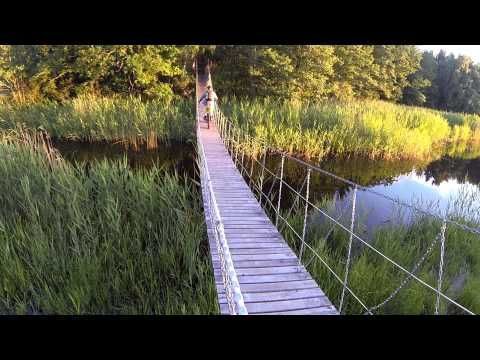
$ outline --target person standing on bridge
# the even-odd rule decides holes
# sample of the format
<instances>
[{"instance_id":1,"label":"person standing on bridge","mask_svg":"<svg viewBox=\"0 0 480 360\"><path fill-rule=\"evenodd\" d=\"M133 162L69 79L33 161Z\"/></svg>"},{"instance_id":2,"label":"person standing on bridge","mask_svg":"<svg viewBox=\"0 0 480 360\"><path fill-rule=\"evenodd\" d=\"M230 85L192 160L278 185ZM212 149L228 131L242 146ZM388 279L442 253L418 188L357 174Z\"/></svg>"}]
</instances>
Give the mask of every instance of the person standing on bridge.
<instances>
[{"instance_id":1,"label":"person standing on bridge","mask_svg":"<svg viewBox=\"0 0 480 360\"><path fill-rule=\"evenodd\" d=\"M203 99L206 106L205 108L204 119L207 123L207 128L209 128L210 121L213 115L215 106L216 106L216 102L218 101L218 98L216 94L213 90L211 86L212 85L207 85L207 90L202 96L199 100L199 104Z\"/></svg>"}]
</instances>

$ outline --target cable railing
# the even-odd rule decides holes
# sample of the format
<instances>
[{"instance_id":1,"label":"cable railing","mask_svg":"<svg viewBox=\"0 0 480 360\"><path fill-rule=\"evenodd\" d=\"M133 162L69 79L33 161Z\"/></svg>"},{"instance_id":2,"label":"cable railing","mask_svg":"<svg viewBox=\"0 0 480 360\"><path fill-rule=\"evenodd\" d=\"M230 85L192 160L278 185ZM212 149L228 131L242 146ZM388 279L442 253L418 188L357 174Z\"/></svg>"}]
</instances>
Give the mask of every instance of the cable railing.
<instances>
[{"instance_id":1,"label":"cable railing","mask_svg":"<svg viewBox=\"0 0 480 360\"><path fill-rule=\"evenodd\" d=\"M380 193L327 171L283 152L276 152L281 155L280 168L274 171L265 166L266 150L263 146L261 162L254 156L250 157L250 170L244 162L246 152L245 144L249 142L249 135L238 126L224 116L217 105L214 112L213 121L225 146L241 174L245 176L252 190L257 193L259 202L263 206L268 206L275 216L273 220L278 229L281 225L280 220L300 243L299 262L304 257L304 253L307 249L314 255L305 266L309 265L314 259L319 260L341 285L342 289L339 302L339 313L343 311L347 292L363 309L365 314L371 314L388 303L412 280L429 290L435 295L434 313L439 315L441 299L468 314L474 314L473 311L460 304L442 291L444 277L446 229L448 225L462 229L476 235L480 235L480 230L417 207ZM441 221L441 230L429 245L418 262L408 269L386 255L355 232L357 191L368 192L391 201L418 213ZM348 285L352 258L352 245L355 240L389 263L396 269L406 276L397 288L381 302L373 306L368 307L365 303ZM306 240L306 235L308 223L307 219L309 208L317 211L332 224L332 228L338 227L348 235L347 257L343 274L339 275ZM322 174L352 187L352 209L349 224L345 225L312 202L310 198L310 179L312 171ZM302 231L297 231L289 222L287 217L282 216L280 205L283 191L289 191L295 195L295 202L300 199L304 202ZM432 286L418 276L417 272L439 242L440 250L436 286ZM300 191L286 181L284 174L285 159L291 160L306 168L306 176ZM273 180L268 194L264 192L265 173ZM275 181L278 185L277 202L275 205L270 198ZM255 181L253 174L254 162L261 172L259 180ZM301 192L306 184L305 195Z\"/></svg>"}]
</instances>

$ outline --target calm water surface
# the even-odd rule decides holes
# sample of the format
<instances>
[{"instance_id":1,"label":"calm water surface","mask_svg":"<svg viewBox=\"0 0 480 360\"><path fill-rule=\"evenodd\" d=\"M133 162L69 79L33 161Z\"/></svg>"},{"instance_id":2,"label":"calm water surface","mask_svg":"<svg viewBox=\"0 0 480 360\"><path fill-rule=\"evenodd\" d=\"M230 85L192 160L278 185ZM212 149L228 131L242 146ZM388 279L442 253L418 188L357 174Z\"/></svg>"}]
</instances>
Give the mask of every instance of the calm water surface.
<instances>
[{"instance_id":1,"label":"calm water surface","mask_svg":"<svg viewBox=\"0 0 480 360\"><path fill-rule=\"evenodd\" d=\"M473 209L477 208L480 215L480 158L467 159L446 157L430 162L419 162L405 161L395 162L364 160L328 160L317 164L322 168L335 174L358 183L380 193L407 203L413 203L421 208L440 214L461 194L467 192L478 195L470 204ZM112 160L119 160L125 157L133 168L148 168L155 164L167 170L191 177L195 176L195 153L193 145L181 143L160 144L157 149L149 150L144 147L137 150L127 149L123 144L99 143L86 143L66 141L55 141L54 145L68 161L84 163L107 159ZM346 221L350 211L352 192L351 186L319 173L312 172L310 192L310 199L316 203L324 199L334 200L334 212L338 215L344 212ZM367 227L387 223L395 218L398 207L391 201L369 192L359 191L357 195L357 206L359 217L363 217ZM307 170L301 165L287 158L285 162L284 175L285 181L297 190L301 189ZM283 209L290 209L295 200L295 195L284 187L281 205ZM267 156L266 163L267 168L273 171L280 169L280 155L272 154ZM265 175L264 192L271 190L276 204L275 196L278 192L278 181L272 186L272 179ZM258 179L260 175L260 167L254 162L253 177ZM244 164L250 173L252 169L250 159L245 158Z\"/></svg>"},{"instance_id":2,"label":"calm water surface","mask_svg":"<svg viewBox=\"0 0 480 360\"><path fill-rule=\"evenodd\" d=\"M480 213L480 158L466 159L445 156L440 159L429 162L414 162L410 161L392 162L355 159L351 160L329 160L316 164L321 168L362 185L378 193L400 201L414 205L421 209L441 215L456 208L466 209L465 203L459 204L457 198L469 198L468 207L470 215L477 220ZM357 191L357 214L368 228L400 219L407 219L413 214L410 210L378 195L364 191ZM315 203L325 199L334 200L335 205L333 214L339 215L345 213L343 224L348 224L348 218L351 208L353 190L351 186L320 173L312 171L310 193L310 197ZM306 173L304 166L286 158L284 170L285 181L296 189L301 189ZM282 208L288 208L294 203L295 197L291 190L282 190ZM267 158L267 167L273 171L279 168L281 160L280 155L272 155ZM267 181L266 190L270 191L271 181ZM254 175L259 172L259 167L254 167ZM248 162L246 169L251 169Z\"/></svg>"},{"instance_id":3,"label":"calm water surface","mask_svg":"<svg viewBox=\"0 0 480 360\"><path fill-rule=\"evenodd\" d=\"M72 141L58 141L53 140L53 145L57 148L64 158L71 162L85 164L105 160L116 161L121 160L126 157L130 166L134 169L143 168L149 169L154 165L161 167L171 172L177 172L181 175L185 175L193 177L195 172L194 168L195 154L193 145L189 144L172 142L168 144L161 144L155 149L147 149L145 145L136 150L129 148L122 144L117 144L105 142L100 142L92 143Z\"/></svg>"}]
</instances>

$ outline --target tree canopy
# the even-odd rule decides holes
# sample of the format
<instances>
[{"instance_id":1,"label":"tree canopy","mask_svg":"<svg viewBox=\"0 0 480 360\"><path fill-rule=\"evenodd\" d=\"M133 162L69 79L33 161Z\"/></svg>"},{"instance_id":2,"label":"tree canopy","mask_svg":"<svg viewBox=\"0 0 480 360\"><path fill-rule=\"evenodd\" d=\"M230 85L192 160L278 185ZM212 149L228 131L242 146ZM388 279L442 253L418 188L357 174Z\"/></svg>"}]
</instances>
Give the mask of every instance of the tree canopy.
<instances>
[{"instance_id":1,"label":"tree canopy","mask_svg":"<svg viewBox=\"0 0 480 360\"><path fill-rule=\"evenodd\" d=\"M467 57L448 55L441 51L436 57L430 52L422 52L412 45L210 45L206 46L142 45L44 45L10 46L0 46L0 90L32 99L48 99L60 101L85 93L93 93L101 95L137 95L143 98L159 98L168 100L177 96L190 97L194 90L193 61L198 54L210 59L217 92L222 96L255 97L271 96L283 99L296 99L317 100L329 98L344 100L352 98L385 100L452 111L480 113L480 67Z\"/></svg>"},{"instance_id":2,"label":"tree canopy","mask_svg":"<svg viewBox=\"0 0 480 360\"><path fill-rule=\"evenodd\" d=\"M34 45L32 46L2 46L0 52L0 82L12 91L27 93L34 98L46 98L56 100L63 100L87 92L102 94L130 94L150 98L158 98L171 99L175 94L189 96L194 88L191 73L191 64L197 51L196 47L183 46L115 45L110 46L86 45L44 46Z\"/></svg>"}]
</instances>

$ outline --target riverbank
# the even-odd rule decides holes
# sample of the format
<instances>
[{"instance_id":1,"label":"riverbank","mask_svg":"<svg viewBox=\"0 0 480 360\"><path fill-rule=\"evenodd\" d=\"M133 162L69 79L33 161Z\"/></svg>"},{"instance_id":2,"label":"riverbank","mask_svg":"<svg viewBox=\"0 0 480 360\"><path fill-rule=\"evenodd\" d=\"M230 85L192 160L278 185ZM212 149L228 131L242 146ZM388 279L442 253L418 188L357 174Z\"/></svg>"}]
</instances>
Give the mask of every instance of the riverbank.
<instances>
[{"instance_id":1,"label":"riverbank","mask_svg":"<svg viewBox=\"0 0 480 360\"><path fill-rule=\"evenodd\" d=\"M381 101L353 101L345 102L329 101L310 103L283 101L268 98L251 100L225 99L222 103L222 109L225 115L245 133L249 135L248 139L241 137L241 141L248 152L255 153L263 146L273 150L282 151L296 156L318 161L326 157L347 158L355 157L375 159L398 160L412 159L423 160L438 158L445 153L452 155L468 152L480 148L480 116L463 114L445 113L430 109L400 105Z\"/></svg>"},{"instance_id":2,"label":"riverbank","mask_svg":"<svg viewBox=\"0 0 480 360\"><path fill-rule=\"evenodd\" d=\"M130 147L135 148L145 144L150 148L155 148L159 142L166 142L170 141L185 142L194 139L195 133L194 115L195 107L191 100L180 99L169 102L157 100L142 101L139 97L110 97L82 96L62 103L46 101L31 103L16 103L8 100L0 101L0 130L15 129L21 127L29 129L46 131L52 138L77 140L94 142L101 141L118 142Z\"/></svg>"}]
</instances>

